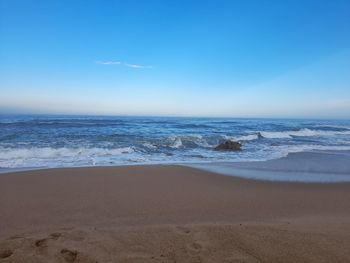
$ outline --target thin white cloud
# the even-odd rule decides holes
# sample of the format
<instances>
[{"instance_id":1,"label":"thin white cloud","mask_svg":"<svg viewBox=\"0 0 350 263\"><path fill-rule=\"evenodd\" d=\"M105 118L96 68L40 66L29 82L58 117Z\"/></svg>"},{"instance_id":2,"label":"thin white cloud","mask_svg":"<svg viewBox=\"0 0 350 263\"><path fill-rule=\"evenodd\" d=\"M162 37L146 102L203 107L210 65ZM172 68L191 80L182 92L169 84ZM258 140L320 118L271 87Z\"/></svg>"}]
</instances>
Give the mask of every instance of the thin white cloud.
<instances>
[{"instance_id":1,"label":"thin white cloud","mask_svg":"<svg viewBox=\"0 0 350 263\"><path fill-rule=\"evenodd\" d=\"M148 66L137 64L132 64L124 62L116 61L96 61L96 64L105 65L120 65L131 68L136 69L149 69L153 67L148 65Z\"/></svg>"},{"instance_id":2,"label":"thin white cloud","mask_svg":"<svg viewBox=\"0 0 350 263\"><path fill-rule=\"evenodd\" d=\"M95 63L99 64L106 65L119 65L122 63L119 61L98 61Z\"/></svg>"},{"instance_id":3,"label":"thin white cloud","mask_svg":"<svg viewBox=\"0 0 350 263\"><path fill-rule=\"evenodd\" d=\"M126 63L125 66L132 68L143 68L143 66L141 65L134 64L130 64Z\"/></svg>"}]
</instances>

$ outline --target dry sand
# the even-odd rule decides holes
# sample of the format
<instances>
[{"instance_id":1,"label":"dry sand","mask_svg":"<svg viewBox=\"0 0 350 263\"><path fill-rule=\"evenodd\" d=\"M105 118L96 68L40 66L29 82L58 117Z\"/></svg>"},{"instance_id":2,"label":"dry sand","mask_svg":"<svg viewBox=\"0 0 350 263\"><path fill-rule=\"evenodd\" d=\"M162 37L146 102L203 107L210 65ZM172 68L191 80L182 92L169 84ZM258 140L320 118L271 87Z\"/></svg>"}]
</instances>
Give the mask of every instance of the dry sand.
<instances>
[{"instance_id":1,"label":"dry sand","mask_svg":"<svg viewBox=\"0 0 350 263\"><path fill-rule=\"evenodd\" d=\"M13 173L0 176L0 262L269 262L350 262L350 184L318 184L280 183L246 180L178 166L136 166L132 167L56 169Z\"/></svg>"}]
</instances>

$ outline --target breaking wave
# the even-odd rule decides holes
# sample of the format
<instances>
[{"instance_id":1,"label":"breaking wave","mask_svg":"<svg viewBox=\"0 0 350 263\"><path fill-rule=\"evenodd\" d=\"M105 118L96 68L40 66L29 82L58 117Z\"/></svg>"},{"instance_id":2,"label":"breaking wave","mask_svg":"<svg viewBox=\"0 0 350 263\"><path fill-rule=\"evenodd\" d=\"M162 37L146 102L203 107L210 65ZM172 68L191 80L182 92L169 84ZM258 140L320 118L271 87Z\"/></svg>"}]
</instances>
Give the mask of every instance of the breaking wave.
<instances>
[{"instance_id":1,"label":"breaking wave","mask_svg":"<svg viewBox=\"0 0 350 263\"><path fill-rule=\"evenodd\" d=\"M170 137L166 140L165 144L171 148L177 149L182 148L195 148L197 147L210 148L213 146L208 143L208 141L200 135L184 135L182 136L174 136Z\"/></svg>"},{"instance_id":2,"label":"breaking wave","mask_svg":"<svg viewBox=\"0 0 350 263\"><path fill-rule=\"evenodd\" d=\"M260 133L255 133L257 134L251 134L247 135L237 136L225 137L228 139L230 139L236 141L250 141L259 139L259 135L258 134Z\"/></svg>"},{"instance_id":3,"label":"breaking wave","mask_svg":"<svg viewBox=\"0 0 350 263\"><path fill-rule=\"evenodd\" d=\"M350 130L335 131L317 130L310 129L306 128L298 130L278 131L261 131L251 134L244 135L238 136L225 136L222 138L226 139L238 141L251 141L256 140L261 138L272 139L283 139L297 137L304 137L329 136L346 135L350 135Z\"/></svg>"},{"instance_id":4,"label":"breaking wave","mask_svg":"<svg viewBox=\"0 0 350 263\"><path fill-rule=\"evenodd\" d=\"M50 159L70 157L88 157L120 155L134 152L133 147L127 147L114 149L100 148L64 148L66 147L58 148L44 147L40 148L34 147L32 148L0 148L0 161L12 160L21 159Z\"/></svg>"},{"instance_id":5,"label":"breaking wave","mask_svg":"<svg viewBox=\"0 0 350 263\"><path fill-rule=\"evenodd\" d=\"M45 166L51 163L55 165L52 166L58 166L63 163L75 163L95 165L96 163L96 158L101 158L110 156L116 156L124 154L129 154L134 152L133 147L127 147L114 149L98 148L58 148L44 147L40 148L36 147L30 148L19 148L15 149L11 148L4 148L0 147L0 167L6 168L15 167L31 167Z\"/></svg>"},{"instance_id":6,"label":"breaking wave","mask_svg":"<svg viewBox=\"0 0 350 263\"><path fill-rule=\"evenodd\" d=\"M265 138L274 139L292 138L293 136L298 137L304 137L321 136L325 136L346 135L350 135L350 130L342 131L332 131L318 130L314 130L306 128L294 131L289 131L271 132L263 131L259 133Z\"/></svg>"}]
</instances>

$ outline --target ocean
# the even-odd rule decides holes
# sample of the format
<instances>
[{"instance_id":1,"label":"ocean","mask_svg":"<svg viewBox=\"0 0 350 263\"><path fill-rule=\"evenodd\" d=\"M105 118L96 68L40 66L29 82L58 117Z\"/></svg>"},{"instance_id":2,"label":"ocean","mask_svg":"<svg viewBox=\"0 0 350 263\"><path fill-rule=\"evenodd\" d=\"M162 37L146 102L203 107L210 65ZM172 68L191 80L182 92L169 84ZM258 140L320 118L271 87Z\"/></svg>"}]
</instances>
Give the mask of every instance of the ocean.
<instances>
[{"instance_id":1,"label":"ocean","mask_svg":"<svg viewBox=\"0 0 350 263\"><path fill-rule=\"evenodd\" d=\"M136 164L199 163L222 162L244 162L270 160L283 157L290 153L308 151L337 150L350 150L350 120L344 120L242 119L226 118L186 118L164 117L106 117L84 116L51 116L37 115L15 116L1 115L0 120L0 169L8 169L54 167L101 166ZM226 140L234 140L242 143L242 152L222 152L214 151L213 147Z\"/></svg>"}]
</instances>

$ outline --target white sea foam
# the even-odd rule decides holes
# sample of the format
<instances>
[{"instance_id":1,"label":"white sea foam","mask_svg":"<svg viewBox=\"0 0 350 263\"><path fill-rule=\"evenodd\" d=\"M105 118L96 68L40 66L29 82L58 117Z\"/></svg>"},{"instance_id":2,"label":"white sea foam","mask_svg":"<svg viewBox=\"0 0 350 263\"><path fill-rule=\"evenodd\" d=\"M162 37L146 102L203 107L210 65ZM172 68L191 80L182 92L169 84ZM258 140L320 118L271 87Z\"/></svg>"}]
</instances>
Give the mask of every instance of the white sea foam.
<instances>
[{"instance_id":1,"label":"white sea foam","mask_svg":"<svg viewBox=\"0 0 350 263\"><path fill-rule=\"evenodd\" d=\"M207 141L200 135L182 135L180 136L173 136L168 139L169 141L170 139L170 143L169 147L177 149L179 148L186 147L189 145L202 147L207 148L209 148L213 146L209 145Z\"/></svg>"},{"instance_id":2,"label":"white sea foam","mask_svg":"<svg viewBox=\"0 0 350 263\"><path fill-rule=\"evenodd\" d=\"M183 147L183 145L182 141L180 137L176 137L175 139L174 137L173 143L169 146L172 148L180 148L182 145Z\"/></svg>"},{"instance_id":3,"label":"white sea foam","mask_svg":"<svg viewBox=\"0 0 350 263\"><path fill-rule=\"evenodd\" d=\"M334 131L314 130L313 130L305 128L300 130L295 131L291 131L273 132L269 132L265 131L259 133L265 138L273 139L284 138L291 138L294 136L304 137L321 136L325 136L346 135L350 135L350 131Z\"/></svg>"},{"instance_id":4,"label":"white sea foam","mask_svg":"<svg viewBox=\"0 0 350 263\"><path fill-rule=\"evenodd\" d=\"M147 143L143 143L142 145L147 148L152 149L157 149L157 146L153 144L146 142Z\"/></svg>"},{"instance_id":5,"label":"white sea foam","mask_svg":"<svg viewBox=\"0 0 350 263\"><path fill-rule=\"evenodd\" d=\"M229 139L237 141L248 141L255 140L259 138L258 135L259 134L250 134L248 135L236 136L232 137L228 137Z\"/></svg>"},{"instance_id":6,"label":"white sea foam","mask_svg":"<svg viewBox=\"0 0 350 263\"><path fill-rule=\"evenodd\" d=\"M43 147L41 148L34 147L32 148L15 148L17 149L9 148L0 148L0 160L26 159L48 159L66 157L81 157L102 156L106 156L117 155L134 152L133 147L127 147L110 149L104 148L64 148L66 147L58 148Z\"/></svg>"},{"instance_id":7,"label":"white sea foam","mask_svg":"<svg viewBox=\"0 0 350 263\"><path fill-rule=\"evenodd\" d=\"M292 138L293 136L298 137L302 137L323 136L327 136L346 135L350 135L350 130L340 131L332 131L316 130L305 128L303 129L298 130L292 131L294 130L282 131L263 131L257 132L253 134L250 134L238 136L222 136L223 138L228 140L243 141L250 141L259 139L259 133L263 138L272 139L279 139Z\"/></svg>"}]
</instances>

